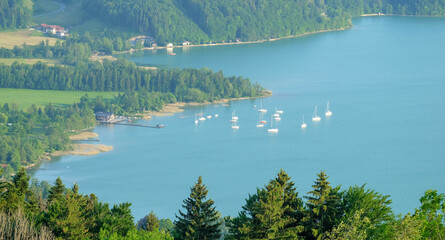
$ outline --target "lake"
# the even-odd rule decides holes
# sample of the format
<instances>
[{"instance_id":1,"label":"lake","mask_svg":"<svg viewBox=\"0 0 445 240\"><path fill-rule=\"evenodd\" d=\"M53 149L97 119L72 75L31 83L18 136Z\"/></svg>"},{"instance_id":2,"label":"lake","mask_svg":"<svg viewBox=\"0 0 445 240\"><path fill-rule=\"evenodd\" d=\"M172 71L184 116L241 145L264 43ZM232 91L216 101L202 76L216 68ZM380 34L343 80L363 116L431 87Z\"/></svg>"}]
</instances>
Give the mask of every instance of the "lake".
<instances>
[{"instance_id":1,"label":"lake","mask_svg":"<svg viewBox=\"0 0 445 240\"><path fill-rule=\"evenodd\" d=\"M95 193L100 200L112 203L131 202L136 221L153 210L160 218L173 218L201 174L218 211L225 215L236 216L247 197L265 184L283 169L293 178L300 196L306 195L320 170L326 170L332 185L341 185L343 190L352 185L364 185L382 194L391 195L393 210L397 213L413 212L425 190L433 188L445 193L444 169L445 171L445 18L393 17L362 17L353 20L354 26L350 29L264 43L209 47L174 48L175 57L163 50L143 52L126 57L139 64L163 67L207 67L215 71L222 70L224 74L248 77L273 92L273 96L263 100L263 107L268 109L267 120L276 108L283 110L282 120L276 123L280 133L270 135L265 128L257 128L259 100L233 101L226 105L218 104L187 108L184 112L140 122L146 124L165 124L165 129L149 129L127 126L98 126L93 130L100 135L101 143L114 146L114 151L92 156L67 156L41 165L42 170L33 171L33 177L51 182L60 176L68 187L77 182L82 193ZM220 114L218 118L212 118L194 125L195 114L201 111L206 115ZM237 113L239 130L232 129L229 121L233 111ZM312 123L311 118L316 104L322 121ZM323 114L328 100L333 115L327 119ZM308 126L304 130L299 128L304 114Z\"/></svg>"}]
</instances>

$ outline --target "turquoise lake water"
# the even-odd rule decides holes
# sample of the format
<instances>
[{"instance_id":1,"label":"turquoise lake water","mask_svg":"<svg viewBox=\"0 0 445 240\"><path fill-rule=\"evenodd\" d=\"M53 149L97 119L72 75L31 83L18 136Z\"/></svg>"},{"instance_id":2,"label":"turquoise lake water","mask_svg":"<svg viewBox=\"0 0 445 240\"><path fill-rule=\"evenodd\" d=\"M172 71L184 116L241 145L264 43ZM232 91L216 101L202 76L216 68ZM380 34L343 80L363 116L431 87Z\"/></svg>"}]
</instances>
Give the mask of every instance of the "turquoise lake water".
<instances>
[{"instance_id":1,"label":"turquoise lake water","mask_svg":"<svg viewBox=\"0 0 445 240\"><path fill-rule=\"evenodd\" d=\"M225 75L241 75L259 83L273 92L273 96L263 100L263 106L269 110L268 115L277 107L285 112L277 125L280 133L272 134L255 126L258 118L254 105L259 106L261 100L250 100L188 108L183 112L168 117L154 117L148 124L166 124L165 129L151 129L123 126L98 126L93 130L100 135L101 143L114 146L114 151L92 156L69 156L40 165L41 169L34 172L33 177L53 182L59 175L69 187L75 180L83 193L95 193L100 200L112 203L132 202L134 214L137 220L153 210L160 218L174 218L197 178L201 175L218 210L224 215L235 216L250 193L263 186L282 169L286 170L295 182L301 196L306 195L320 170L326 170L333 185L341 184L343 190L352 185L366 185L379 193L391 195L393 209L397 213L413 212L425 190L433 188L445 193L444 171L445 166L445 18L382 17L356 18L351 29L259 44L175 49L176 56L169 56L164 49L128 57L139 64L169 67L207 67L217 71L222 70ZM207 115L219 113L219 117L194 125L194 113L202 111ZM233 130L229 121L233 109L238 114L240 130ZM309 120L316 104L323 119L317 124ZM334 115L329 118L323 117L327 100ZM299 127L304 113L308 126L304 131Z\"/></svg>"}]
</instances>

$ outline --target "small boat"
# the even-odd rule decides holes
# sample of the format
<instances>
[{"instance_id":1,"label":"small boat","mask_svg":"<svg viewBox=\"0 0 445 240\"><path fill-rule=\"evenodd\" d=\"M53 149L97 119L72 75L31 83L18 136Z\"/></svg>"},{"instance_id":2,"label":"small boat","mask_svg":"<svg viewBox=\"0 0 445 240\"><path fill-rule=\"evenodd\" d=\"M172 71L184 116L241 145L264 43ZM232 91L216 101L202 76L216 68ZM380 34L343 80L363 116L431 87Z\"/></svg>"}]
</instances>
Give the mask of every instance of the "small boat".
<instances>
[{"instance_id":1,"label":"small boat","mask_svg":"<svg viewBox=\"0 0 445 240\"><path fill-rule=\"evenodd\" d=\"M239 126L237 125L232 125L232 129L239 129Z\"/></svg>"},{"instance_id":2,"label":"small boat","mask_svg":"<svg viewBox=\"0 0 445 240\"><path fill-rule=\"evenodd\" d=\"M261 123L262 116L263 114L261 111L260 113L256 127L264 127L264 125L265 124Z\"/></svg>"},{"instance_id":3,"label":"small boat","mask_svg":"<svg viewBox=\"0 0 445 240\"><path fill-rule=\"evenodd\" d=\"M276 113L281 114L285 113L284 112L283 110L276 110Z\"/></svg>"},{"instance_id":4,"label":"small boat","mask_svg":"<svg viewBox=\"0 0 445 240\"><path fill-rule=\"evenodd\" d=\"M203 117L203 114L201 110L200 117L198 119L199 121L203 121L207 119Z\"/></svg>"},{"instance_id":5,"label":"small boat","mask_svg":"<svg viewBox=\"0 0 445 240\"><path fill-rule=\"evenodd\" d=\"M303 129L307 127L307 125L304 121L304 114L303 116L303 123L301 124L301 128L303 128Z\"/></svg>"},{"instance_id":6,"label":"small boat","mask_svg":"<svg viewBox=\"0 0 445 240\"><path fill-rule=\"evenodd\" d=\"M208 114L207 119L211 119L212 117L213 116L209 115Z\"/></svg>"},{"instance_id":7,"label":"small boat","mask_svg":"<svg viewBox=\"0 0 445 240\"><path fill-rule=\"evenodd\" d=\"M314 113L312 118L312 122L313 121L317 122L321 120L321 117L317 115L317 104L315 107Z\"/></svg>"},{"instance_id":8,"label":"small boat","mask_svg":"<svg viewBox=\"0 0 445 240\"><path fill-rule=\"evenodd\" d=\"M274 120L277 121L281 121L281 117L274 117Z\"/></svg>"},{"instance_id":9,"label":"small boat","mask_svg":"<svg viewBox=\"0 0 445 240\"><path fill-rule=\"evenodd\" d=\"M237 121L238 119L239 118L235 115L235 111L233 111L232 116L232 120L233 120Z\"/></svg>"},{"instance_id":10,"label":"small boat","mask_svg":"<svg viewBox=\"0 0 445 240\"><path fill-rule=\"evenodd\" d=\"M264 113L267 112L267 109L263 109L262 106L262 98L261 100L260 109L257 111L262 112Z\"/></svg>"},{"instance_id":11,"label":"small boat","mask_svg":"<svg viewBox=\"0 0 445 240\"><path fill-rule=\"evenodd\" d=\"M263 124L268 122L265 120L261 120L260 123L264 123Z\"/></svg>"},{"instance_id":12,"label":"small boat","mask_svg":"<svg viewBox=\"0 0 445 240\"><path fill-rule=\"evenodd\" d=\"M195 124L198 124L198 120L196 116L198 115L195 113Z\"/></svg>"},{"instance_id":13,"label":"small boat","mask_svg":"<svg viewBox=\"0 0 445 240\"><path fill-rule=\"evenodd\" d=\"M281 116L277 113L276 113L272 115L274 116L272 117L277 118Z\"/></svg>"},{"instance_id":14,"label":"small boat","mask_svg":"<svg viewBox=\"0 0 445 240\"><path fill-rule=\"evenodd\" d=\"M215 118L219 116L220 115L216 114L214 116Z\"/></svg>"},{"instance_id":15,"label":"small boat","mask_svg":"<svg viewBox=\"0 0 445 240\"><path fill-rule=\"evenodd\" d=\"M328 100L325 114L325 116L332 116L332 113L329 109L329 102Z\"/></svg>"},{"instance_id":16,"label":"small boat","mask_svg":"<svg viewBox=\"0 0 445 240\"><path fill-rule=\"evenodd\" d=\"M278 129L277 128L273 128L273 116L271 116L271 125L269 129L266 130L269 132L274 133L278 133Z\"/></svg>"},{"instance_id":17,"label":"small boat","mask_svg":"<svg viewBox=\"0 0 445 240\"><path fill-rule=\"evenodd\" d=\"M177 54L175 53L170 53L169 55L175 56Z\"/></svg>"}]
</instances>

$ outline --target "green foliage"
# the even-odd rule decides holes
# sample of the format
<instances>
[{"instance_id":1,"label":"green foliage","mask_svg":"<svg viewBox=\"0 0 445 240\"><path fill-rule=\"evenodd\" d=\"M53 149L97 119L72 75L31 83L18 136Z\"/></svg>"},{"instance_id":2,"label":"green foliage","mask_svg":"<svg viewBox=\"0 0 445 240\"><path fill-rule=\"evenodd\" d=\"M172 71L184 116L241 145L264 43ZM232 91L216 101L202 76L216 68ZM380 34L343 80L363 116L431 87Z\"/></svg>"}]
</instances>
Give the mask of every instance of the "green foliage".
<instances>
[{"instance_id":1,"label":"green foliage","mask_svg":"<svg viewBox=\"0 0 445 240\"><path fill-rule=\"evenodd\" d=\"M342 208L345 214L342 220L345 224L349 221L358 220L354 218L357 217L362 220L366 219L369 222L370 226L366 235L372 238L380 238L377 236L379 233L379 227L386 227L379 224L385 223L393 219L391 207L390 206L391 202L388 195L384 196L370 189L365 189L365 185L360 186L362 187L356 186L351 187L342 193ZM351 216L357 214L361 216Z\"/></svg>"},{"instance_id":2,"label":"green foliage","mask_svg":"<svg viewBox=\"0 0 445 240\"><path fill-rule=\"evenodd\" d=\"M209 69L171 69L148 70L138 67L133 63L122 59L115 62L105 61L102 64L97 62L93 63L79 63L76 67L56 66L49 66L43 63L38 63L34 65L18 64L15 63L10 66L0 65L0 87L7 88L26 88L48 90L73 90L96 91L125 91L132 92L142 90L146 90L143 94L148 95L152 92L170 93L174 95L178 101L212 101L224 98L249 97L254 97L263 95L263 88L256 84L252 84L249 79L238 77L224 77L221 72L215 73ZM225 82L231 83L230 91L225 89ZM165 96L171 99L173 97Z\"/></svg>"},{"instance_id":3,"label":"green foliage","mask_svg":"<svg viewBox=\"0 0 445 240\"><path fill-rule=\"evenodd\" d=\"M308 215L304 218L305 225L305 229L307 237L312 238L319 239L323 237L325 233L329 231L338 223L341 216L341 200L339 192L339 187L332 188L327 180L329 178L323 170L317 175L318 177L313 186L312 185L313 190L309 192L310 196L306 196L307 201Z\"/></svg>"},{"instance_id":4,"label":"green foliage","mask_svg":"<svg viewBox=\"0 0 445 240\"><path fill-rule=\"evenodd\" d=\"M249 196L246 200L246 204L243 208L238 217L230 221L229 226L230 226L231 238L236 239L297 239L297 234L303 230L301 222L304 212L302 200L299 197L293 182L285 172L281 170L277 177L271 180L268 185L261 189L257 189L257 193Z\"/></svg>"},{"instance_id":5,"label":"green foliage","mask_svg":"<svg viewBox=\"0 0 445 240\"><path fill-rule=\"evenodd\" d=\"M427 190L420 200L421 204L421 208L417 209L414 215L422 220L422 225L421 229L422 237L428 239L441 239L445 237L445 217L444 219L445 211L445 194L440 194L435 190Z\"/></svg>"},{"instance_id":6,"label":"green foliage","mask_svg":"<svg viewBox=\"0 0 445 240\"><path fill-rule=\"evenodd\" d=\"M70 147L69 134L71 134L70 130L83 129L94 126L95 120L93 111L85 106L81 106L73 105L65 109L56 108L50 104L43 109L32 106L25 112L18 110L16 105L11 105L5 104L2 108L0 105L0 114L4 115L7 120L7 124L0 123L0 154L0 164L5 164L10 167L15 171L19 170L21 166L25 166L39 161L41 156L46 152L62 150L66 150Z\"/></svg>"},{"instance_id":7,"label":"green foliage","mask_svg":"<svg viewBox=\"0 0 445 240\"><path fill-rule=\"evenodd\" d=\"M361 210L355 212L351 214L336 227L333 228L331 232L327 232L325 239L338 240L363 240L367 239L367 232L373 228L371 221L366 217L362 214L366 211L363 209L359 209Z\"/></svg>"},{"instance_id":8,"label":"green foliage","mask_svg":"<svg viewBox=\"0 0 445 240\"><path fill-rule=\"evenodd\" d=\"M9 29L24 28L28 26L31 22L32 10L25 6L23 0L0 0L0 31Z\"/></svg>"},{"instance_id":9,"label":"green foliage","mask_svg":"<svg viewBox=\"0 0 445 240\"><path fill-rule=\"evenodd\" d=\"M183 207L186 211L184 214L180 209L179 215L174 223L175 225L175 239L181 239L190 240L194 239L199 240L206 240L219 239L221 233L219 229L220 225L218 213L213 205L214 201L210 199L206 200L208 192L206 187L202 182L202 177L200 176L197 183L191 188L191 192L189 197L183 201L184 203Z\"/></svg>"}]
</instances>

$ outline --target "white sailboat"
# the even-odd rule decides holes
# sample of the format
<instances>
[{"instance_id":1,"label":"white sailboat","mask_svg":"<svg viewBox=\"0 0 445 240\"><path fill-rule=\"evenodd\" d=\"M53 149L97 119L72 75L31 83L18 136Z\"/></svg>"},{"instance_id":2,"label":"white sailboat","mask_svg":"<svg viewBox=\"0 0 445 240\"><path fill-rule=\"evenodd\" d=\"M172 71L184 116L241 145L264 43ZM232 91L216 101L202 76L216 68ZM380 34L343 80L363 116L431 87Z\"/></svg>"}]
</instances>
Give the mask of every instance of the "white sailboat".
<instances>
[{"instance_id":1,"label":"white sailboat","mask_svg":"<svg viewBox=\"0 0 445 240\"><path fill-rule=\"evenodd\" d=\"M209 115L208 114L207 119L211 119L212 117L213 116Z\"/></svg>"},{"instance_id":2,"label":"white sailboat","mask_svg":"<svg viewBox=\"0 0 445 240\"><path fill-rule=\"evenodd\" d=\"M214 117L216 118L220 115L217 114L215 114Z\"/></svg>"},{"instance_id":3,"label":"white sailboat","mask_svg":"<svg viewBox=\"0 0 445 240\"><path fill-rule=\"evenodd\" d=\"M273 116L271 116L271 125L269 129L266 130L269 132L274 133L278 133L278 129L273 127Z\"/></svg>"},{"instance_id":4,"label":"white sailboat","mask_svg":"<svg viewBox=\"0 0 445 240\"><path fill-rule=\"evenodd\" d=\"M196 116L198 115L195 113L195 124L198 124L198 120Z\"/></svg>"},{"instance_id":5,"label":"white sailboat","mask_svg":"<svg viewBox=\"0 0 445 240\"><path fill-rule=\"evenodd\" d=\"M263 109L262 106L262 99L261 98L260 102L261 100L260 109L257 111L265 113L266 111L267 113L267 109Z\"/></svg>"},{"instance_id":6,"label":"white sailboat","mask_svg":"<svg viewBox=\"0 0 445 240\"><path fill-rule=\"evenodd\" d=\"M260 121L262 121L262 117L263 113L261 111L257 122L256 128L257 127L264 127L264 124Z\"/></svg>"},{"instance_id":7,"label":"white sailboat","mask_svg":"<svg viewBox=\"0 0 445 240\"><path fill-rule=\"evenodd\" d=\"M234 129L239 129L239 126L235 124L237 123L235 122L233 122L231 128Z\"/></svg>"},{"instance_id":8,"label":"white sailboat","mask_svg":"<svg viewBox=\"0 0 445 240\"><path fill-rule=\"evenodd\" d=\"M303 123L301 124L301 128L306 128L307 126L307 125L304 121L304 114L303 117Z\"/></svg>"},{"instance_id":9,"label":"white sailboat","mask_svg":"<svg viewBox=\"0 0 445 240\"><path fill-rule=\"evenodd\" d=\"M230 121L233 122L237 122L238 118L235 113L235 109L232 114L232 117Z\"/></svg>"},{"instance_id":10,"label":"white sailboat","mask_svg":"<svg viewBox=\"0 0 445 240\"><path fill-rule=\"evenodd\" d=\"M328 100L325 114L325 116L332 116L332 113L329 109L329 102Z\"/></svg>"},{"instance_id":11,"label":"white sailboat","mask_svg":"<svg viewBox=\"0 0 445 240\"><path fill-rule=\"evenodd\" d=\"M312 117L312 121L313 121L317 122L321 120L321 117L317 115L317 104L315 107L314 113Z\"/></svg>"},{"instance_id":12,"label":"white sailboat","mask_svg":"<svg viewBox=\"0 0 445 240\"><path fill-rule=\"evenodd\" d=\"M198 119L199 121L203 121L207 119L203 117L203 114L201 109L200 117Z\"/></svg>"}]
</instances>

